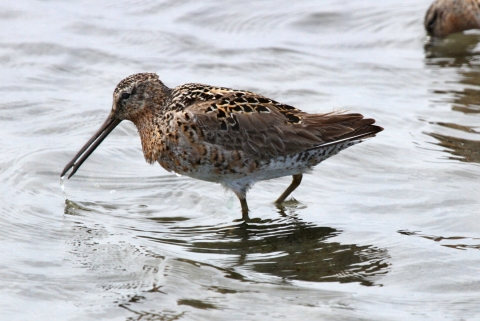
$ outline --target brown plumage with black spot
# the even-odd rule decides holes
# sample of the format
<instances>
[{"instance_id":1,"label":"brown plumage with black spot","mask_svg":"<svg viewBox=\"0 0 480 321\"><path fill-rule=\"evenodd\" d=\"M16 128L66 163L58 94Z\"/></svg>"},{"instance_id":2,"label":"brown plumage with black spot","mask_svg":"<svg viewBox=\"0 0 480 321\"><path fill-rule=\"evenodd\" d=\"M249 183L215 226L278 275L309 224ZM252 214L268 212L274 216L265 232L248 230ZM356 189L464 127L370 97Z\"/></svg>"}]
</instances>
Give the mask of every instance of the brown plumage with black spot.
<instances>
[{"instance_id":1,"label":"brown plumage with black spot","mask_svg":"<svg viewBox=\"0 0 480 321\"><path fill-rule=\"evenodd\" d=\"M61 175L73 168L70 178L106 136L123 120L131 120L138 129L146 162L157 162L168 171L195 178L218 183L233 191L240 200L244 219L248 219L247 191L257 181L292 175L293 182L275 203L282 203L300 183L303 174L322 161L334 155L340 151L380 132L384 129L374 124L374 119L366 119L359 113L332 112L321 114L309 114L298 109L252 92L198 84L187 84L171 89L165 86L154 73L141 73L127 77L118 84L113 95L113 108L108 118L98 131L66 166Z\"/></svg>"}]
</instances>

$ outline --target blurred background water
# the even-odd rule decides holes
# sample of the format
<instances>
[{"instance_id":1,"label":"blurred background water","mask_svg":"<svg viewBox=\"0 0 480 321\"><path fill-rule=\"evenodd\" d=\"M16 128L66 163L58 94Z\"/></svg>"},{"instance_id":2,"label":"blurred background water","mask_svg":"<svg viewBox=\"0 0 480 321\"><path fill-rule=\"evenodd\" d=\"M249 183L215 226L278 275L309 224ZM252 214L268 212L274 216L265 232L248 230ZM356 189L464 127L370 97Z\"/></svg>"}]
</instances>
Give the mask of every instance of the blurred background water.
<instances>
[{"instance_id":1,"label":"blurred background water","mask_svg":"<svg viewBox=\"0 0 480 321\"><path fill-rule=\"evenodd\" d=\"M455 35L428 47L422 22L430 1L217 1L20 1L0 3L0 183L0 313L2 320L270 320L274 319L371 320L475 320L480 318L480 186L480 88L479 31ZM313 113L345 108L375 118L385 131L368 141L347 150L319 165L293 194L297 202L287 202L283 210L271 204L292 179L288 177L257 184L249 193L252 223L242 225L238 200L217 185L174 175L144 162L138 135L132 123L123 122L94 153L75 176L61 188L59 173L108 115L114 86L129 74L146 71L157 73L170 88L190 81L250 90Z\"/></svg>"}]
</instances>

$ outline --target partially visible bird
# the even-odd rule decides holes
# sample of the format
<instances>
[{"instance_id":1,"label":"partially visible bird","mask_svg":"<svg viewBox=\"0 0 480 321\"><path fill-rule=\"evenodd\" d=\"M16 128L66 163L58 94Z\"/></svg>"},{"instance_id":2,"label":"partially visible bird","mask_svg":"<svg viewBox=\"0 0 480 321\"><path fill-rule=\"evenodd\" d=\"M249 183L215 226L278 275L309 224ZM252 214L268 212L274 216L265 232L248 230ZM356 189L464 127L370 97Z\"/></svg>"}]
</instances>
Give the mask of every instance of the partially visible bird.
<instances>
[{"instance_id":1,"label":"partially visible bird","mask_svg":"<svg viewBox=\"0 0 480 321\"><path fill-rule=\"evenodd\" d=\"M429 8L425 16L424 23L425 28L429 35L439 38L442 38L450 34L472 29L480 29L480 0L435 0Z\"/></svg>"},{"instance_id":2,"label":"partially visible bird","mask_svg":"<svg viewBox=\"0 0 480 321\"><path fill-rule=\"evenodd\" d=\"M187 84L171 89L164 85L155 73L139 73L127 77L118 84L113 93L113 107L107 119L97 132L67 165L61 173L62 177L73 167L69 179L111 131L123 120L131 120L138 129L146 162L157 162L168 171L202 180L219 183L236 194L241 203L243 219L248 219L247 192L255 182L290 175L294 176L292 183L275 202L282 203L300 184L303 173L310 171L312 167L342 150L378 133L384 129L373 124L376 120L363 118L362 114L354 113L333 112L321 114L308 114L296 108L248 91L198 84Z\"/></svg>"}]
</instances>

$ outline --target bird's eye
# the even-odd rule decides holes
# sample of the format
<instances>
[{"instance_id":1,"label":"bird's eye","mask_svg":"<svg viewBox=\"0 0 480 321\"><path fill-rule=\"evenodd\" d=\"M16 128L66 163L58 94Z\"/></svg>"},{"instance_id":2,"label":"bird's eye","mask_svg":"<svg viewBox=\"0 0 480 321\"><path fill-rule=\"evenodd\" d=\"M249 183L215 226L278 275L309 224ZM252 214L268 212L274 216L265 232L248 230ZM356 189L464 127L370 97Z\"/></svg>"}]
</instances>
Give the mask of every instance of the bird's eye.
<instances>
[{"instance_id":1,"label":"bird's eye","mask_svg":"<svg viewBox=\"0 0 480 321\"><path fill-rule=\"evenodd\" d=\"M132 94L125 92L124 92L123 94L122 92L121 99L127 100L125 99L128 99L131 95Z\"/></svg>"}]
</instances>

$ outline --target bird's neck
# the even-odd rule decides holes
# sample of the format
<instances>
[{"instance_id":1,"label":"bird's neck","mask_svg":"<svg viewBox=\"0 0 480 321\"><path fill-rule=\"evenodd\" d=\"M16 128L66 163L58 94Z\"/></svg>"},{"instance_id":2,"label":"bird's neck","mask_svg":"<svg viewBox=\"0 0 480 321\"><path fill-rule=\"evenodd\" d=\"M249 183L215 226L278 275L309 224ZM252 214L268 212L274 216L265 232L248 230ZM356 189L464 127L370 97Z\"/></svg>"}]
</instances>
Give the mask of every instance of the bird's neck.
<instances>
[{"instance_id":1,"label":"bird's neck","mask_svg":"<svg viewBox=\"0 0 480 321\"><path fill-rule=\"evenodd\" d=\"M161 135L160 134L160 130L158 126L158 122L161 115L157 115L152 109L145 108L142 112L137 114L134 118L131 119L137 128L139 134L141 139L143 153L146 161L151 164L155 162L159 155L159 147Z\"/></svg>"}]
</instances>

